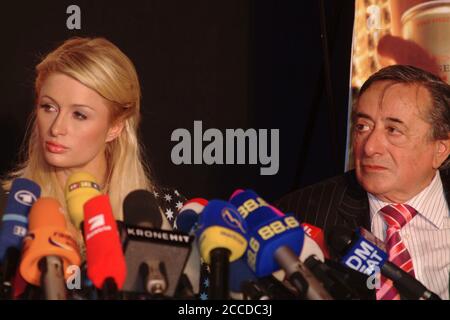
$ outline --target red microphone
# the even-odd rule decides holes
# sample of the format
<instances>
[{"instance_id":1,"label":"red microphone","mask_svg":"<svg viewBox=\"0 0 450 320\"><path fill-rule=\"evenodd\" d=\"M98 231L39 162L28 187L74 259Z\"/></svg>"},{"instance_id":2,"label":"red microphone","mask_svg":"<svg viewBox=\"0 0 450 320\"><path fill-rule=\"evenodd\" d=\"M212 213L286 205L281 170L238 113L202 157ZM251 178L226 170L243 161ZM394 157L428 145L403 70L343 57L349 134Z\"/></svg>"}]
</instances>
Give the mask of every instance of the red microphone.
<instances>
[{"instance_id":1,"label":"red microphone","mask_svg":"<svg viewBox=\"0 0 450 320\"><path fill-rule=\"evenodd\" d=\"M303 223L301 224L305 232L309 237L315 241L322 251L326 259L330 259L330 256L329 251L324 238L324 233L322 229L308 223Z\"/></svg>"},{"instance_id":2,"label":"red microphone","mask_svg":"<svg viewBox=\"0 0 450 320\"><path fill-rule=\"evenodd\" d=\"M126 264L122 248L116 223L112 211L108 195L98 195L87 201L84 205L84 234L86 245L87 267L88 265L87 275L97 289L101 289L102 293L104 299L118 299L118 290L122 288L126 278Z\"/></svg>"}]
</instances>

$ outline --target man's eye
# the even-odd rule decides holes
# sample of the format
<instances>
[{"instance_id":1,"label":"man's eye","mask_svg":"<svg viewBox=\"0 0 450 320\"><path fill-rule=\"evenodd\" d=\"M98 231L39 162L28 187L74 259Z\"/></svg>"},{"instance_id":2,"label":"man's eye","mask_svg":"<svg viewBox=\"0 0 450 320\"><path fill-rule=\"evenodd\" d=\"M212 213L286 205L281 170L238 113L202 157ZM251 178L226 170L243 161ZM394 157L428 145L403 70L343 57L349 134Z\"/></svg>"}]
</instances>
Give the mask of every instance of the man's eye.
<instances>
[{"instance_id":1,"label":"man's eye","mask_svg":"<svg viewBox=\"0 0 450 320\"><path fill-rule=\"evenodd\" d=\"M355 126L355 130L359 132L365 132L369 130L370 129L368 125L364 124L356 124Z\"/></svg>"},{"instance_id":2,"label":"man's eye","mask_svg":"<svg viewBox=\"0 0 450 320\"><path fill-rule=\"evenodd\" d=\"M78 111L77 111L73 113L74 117L79 120L86 120L87 118L87 116L82 113Z\"/></svg>"},{"instance_id":3,"label":"man's eye","mask_svg":"<svg viewBox=\"0 0 450 320\"><path fill-rule=\"evenodd\" d=\"M387 129L388 133L394 135L398 135L402 134L402 132L396 128L394 127L388 127Z\"/></svg>"}]
</instances>

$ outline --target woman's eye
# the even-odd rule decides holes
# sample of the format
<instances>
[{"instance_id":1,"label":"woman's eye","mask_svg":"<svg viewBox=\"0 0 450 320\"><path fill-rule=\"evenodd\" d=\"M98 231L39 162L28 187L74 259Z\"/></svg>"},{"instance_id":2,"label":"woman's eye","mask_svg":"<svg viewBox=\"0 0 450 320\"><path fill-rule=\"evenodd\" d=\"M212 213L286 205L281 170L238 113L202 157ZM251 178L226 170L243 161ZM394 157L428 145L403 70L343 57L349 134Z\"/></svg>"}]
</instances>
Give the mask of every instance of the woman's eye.
<instances>
[{"instance_id":1,"label":"woman's eye","mask_svg":"<svg viewBox=\"0 0 450 320\"><path fill-rule=\"evenodd\" d=\"M74 117L79 120L86 120L87 118L88 117L84 114L78 111L77 111L73 113Z\"/></svg>"},{"instance_id":2,"label":"woman's eye","mask_svg":"<svg viewBox=\"0 0 450 320\"><path fill-rule=\"evenodd\" d=\"M40 107L42 109L46 112L54 112L58 110L53 106L49 104L41 104Z\"/></svg>"}]
</instances>

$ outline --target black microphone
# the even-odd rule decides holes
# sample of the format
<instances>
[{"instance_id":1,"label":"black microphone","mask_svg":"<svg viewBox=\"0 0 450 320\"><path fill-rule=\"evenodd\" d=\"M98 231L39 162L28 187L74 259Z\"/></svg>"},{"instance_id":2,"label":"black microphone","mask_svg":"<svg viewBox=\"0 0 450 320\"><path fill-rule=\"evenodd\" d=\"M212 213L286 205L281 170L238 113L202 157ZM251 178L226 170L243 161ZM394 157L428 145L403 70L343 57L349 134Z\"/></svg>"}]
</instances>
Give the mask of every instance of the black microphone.
<instances>
[{"instance_id":1,"label":"black microphone","mask_svg":"<svg viewBox=\"0 0 450 320\"><path fill-rule=\"evenodd\" d=\"M327 236L328 245L332 252L341 258L340 262L350 268L368 275L373 275L376 267L380 268L381 274L392 280L394 285L402 296L407 299L441 300L439 296L427 289L425 286L412 276L394 264L388 261L388 255L381 247L385 245L371 233L363 228L360 228L354 231L344 226L335 226Z\"/></svg>"},{"instance_id":2,"label":"black microphone","mask_svg":"<svg viewBox=\"0 0 450 320\"><path fill-rule=\"evenodd\" d=\"M373 298L368 294L364 294L364 288L368 277L351 269L338 265L339 269L337 267L332 261L327 259L325 262L320 261L316 256L309 256L304 262L305 266L316 276L326 289L335 299L344 300L354 300L369 299Z\"/></svg>"},{"instance_id":3,"label":"black microphone","mask_svg":"<svg viewBox=\"0 0 450 320\"><path fill-rule=\"evenodd\" d=\"M353 270L340 266L339 271L328 263L330 261L325 258L328 254L328 250L325 245L323 237L323 232L319 227L304 223L302 225L305 230L305 238L299 260L311 271L333 298L345 300L360 299L363 297L367 298L367 293L362 295L355 289L360 285L366 285L367 277Z\"/></svg>"},{"instance_id":4,"label":"black microphone","mask_svg":"<svg viewBox=\"0 0 450 320\"><path fill-rule=\"evenodd\" d=\"M243 295L243 300L298 300L300 297L296 291L296 289L292 290L287 287L284 282L280 282L277 278L272 275L252 280L247 280L242 283L241 287L241 291Z\"/></svg>"},{"instance_id":5,"label":"black microphone","mask_svg":"<svg viewBox=\"0 0 450 320\"><path fill-rule=\"evenodd\" d=\"M161 213L153 194L145 190L135 190L126 197L123 204L124 220L127 239L124 248L127 265L127 275L123 289L126 293L149 295L153 298L158 297L174 297L177 286L188 256L193 237L176 231L160 230L163 222Z\"/></svg>"},{"instance_id":6,"label":"black microphone","mask_svg":"<svg viewBox=\"0 0 450 320\"><path fill-rule=\"evenodd\" d=\"M156 228L161 228L163 222L161 213L157 203L156 199L152 193L146 190L139 189L131 192L125 197L123 204L123 208L124 222L128 225L133 225L141 227Z\"/></svg>"}]
</instances>

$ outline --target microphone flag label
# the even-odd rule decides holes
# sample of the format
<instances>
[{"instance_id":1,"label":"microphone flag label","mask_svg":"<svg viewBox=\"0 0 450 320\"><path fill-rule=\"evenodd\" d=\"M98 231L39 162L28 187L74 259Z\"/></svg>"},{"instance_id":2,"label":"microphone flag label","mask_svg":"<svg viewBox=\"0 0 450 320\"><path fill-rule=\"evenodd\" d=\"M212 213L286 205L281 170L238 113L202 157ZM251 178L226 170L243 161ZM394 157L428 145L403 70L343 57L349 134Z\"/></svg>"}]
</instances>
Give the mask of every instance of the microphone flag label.
<instances>
[{"instance_id":1,"label":"microphone flag label","mask_svg":"<svg viewBox=\"0 0 450 320\"><path fill-rule=\"evenodd\" d=\"M365 239L361 236L357 240L350 250L348 250L347 254L341 258L341 263L346 266L357 271L365 274L371 276L375 274L384 264L388 258L388 254L370 242ZM358 230L356 234L360 235Z\"/></svg>"}]
</instances>

